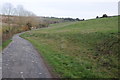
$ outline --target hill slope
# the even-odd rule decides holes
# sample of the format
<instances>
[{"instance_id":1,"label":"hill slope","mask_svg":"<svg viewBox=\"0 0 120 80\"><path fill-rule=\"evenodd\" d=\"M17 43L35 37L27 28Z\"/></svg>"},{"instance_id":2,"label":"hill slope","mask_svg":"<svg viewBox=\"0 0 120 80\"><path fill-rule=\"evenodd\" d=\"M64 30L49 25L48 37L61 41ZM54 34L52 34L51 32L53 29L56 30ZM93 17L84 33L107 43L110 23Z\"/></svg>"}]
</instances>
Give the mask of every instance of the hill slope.
<instances>
[{"instance_id":1,"label":"hill slope","mask_svg":"<svg viewBox=\"0 0 120 80\"><path fill-rule=\"evenodd\" d=\"M51 28L47 28L33 31L25 33L26 34L20 35L24 38L30 41L42 54L42 55L49 64L49 65L53 67L53 71L57 73L60 77L75 78L117 78L119 73L118 72L118 47L119 40L118 31L118 17L112 17L110 18L105 18L89 20L88 21L74 22L70 23L70 22L63 23L51 25Z\"/></svg>"}]
</instances>

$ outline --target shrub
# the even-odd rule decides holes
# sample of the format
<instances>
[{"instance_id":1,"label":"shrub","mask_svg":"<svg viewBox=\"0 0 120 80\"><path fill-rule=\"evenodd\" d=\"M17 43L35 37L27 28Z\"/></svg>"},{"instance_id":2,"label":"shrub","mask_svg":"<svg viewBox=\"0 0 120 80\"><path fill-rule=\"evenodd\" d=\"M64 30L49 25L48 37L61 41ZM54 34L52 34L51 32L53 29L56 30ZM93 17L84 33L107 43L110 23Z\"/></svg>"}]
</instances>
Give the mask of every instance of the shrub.
<instances>
[{"instance_id":1,"label":"shrub","mask_svg":"<svg viewBox=\"0 0 120 80\"><path fill-rule=\"evenodd\" d=\"M95 18L100 18L98 16Z\"/></svg>"},{"instance_id":2,"label":"shrub","mask_svg":"<svg viewBox=\"0 0 120 80\"><path fill-rule=\"evenodd\" d=\"M107 14L103 14L102 18L108 17Z\"/></svg>"}]
</instances>

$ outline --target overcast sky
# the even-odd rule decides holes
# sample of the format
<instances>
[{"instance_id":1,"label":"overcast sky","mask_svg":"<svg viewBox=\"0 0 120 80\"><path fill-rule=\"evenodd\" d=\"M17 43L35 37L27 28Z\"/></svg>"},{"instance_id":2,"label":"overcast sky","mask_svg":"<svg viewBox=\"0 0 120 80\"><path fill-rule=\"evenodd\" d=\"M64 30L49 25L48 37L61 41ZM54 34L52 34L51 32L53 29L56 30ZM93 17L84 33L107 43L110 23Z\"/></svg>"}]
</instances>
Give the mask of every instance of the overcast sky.
<instances>
[{"instance_id":1,"label":"overcast sky","mask_svg":"<svg viewBox=\"0 0 120 80\"><path fill-rule=\"evenodd\" d=\"M59 17L69 17L78 18L82 19L83 18L87 19L94 18L97 16L102 16L104 14L110 15L110 16L114 15L118 15L118 1L120 0L0 0L0 4L2 5L7 2L8 2L14 5L14 6L19 5L23 5L25 9L26 9L35 13L36 15L41 16L47 16L52 17L50 16Z\"/></svg>"}]
</instances>

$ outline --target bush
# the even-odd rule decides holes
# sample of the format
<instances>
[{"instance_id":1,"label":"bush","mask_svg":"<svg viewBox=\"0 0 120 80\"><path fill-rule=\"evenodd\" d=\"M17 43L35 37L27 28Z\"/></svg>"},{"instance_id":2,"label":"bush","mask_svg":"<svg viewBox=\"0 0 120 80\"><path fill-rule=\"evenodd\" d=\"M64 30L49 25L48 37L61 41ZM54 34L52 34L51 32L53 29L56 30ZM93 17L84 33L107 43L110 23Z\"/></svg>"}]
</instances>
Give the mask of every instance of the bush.
<instances>
[{"instance_id":1,"label":"bush","mask_svg":"<svg viewBox=\"0 0 120 80\"><path fill-rule=\"evenodd\" d=\"M102 18L103 16L103 18L108 17L107 14L103 14Z\"/></svg>"},{"instance_id":2,"label":"bush","mask_svg":"<svg viewBox=\"0 0 120 80\"><path fill-rule=\"evenodd\" d=\"M95 18L100 18L98 16Z\"/></svg>"},{"instance_id":3,"label":"bush","mask_svg":"<svg viewBox=\"0 0 120 80\"><path fill-rule=\"evenodd\" d=\"M32 24L28 22L26 25L28 28L28 30L31 30Z\"/></svg>"}]
</instances>

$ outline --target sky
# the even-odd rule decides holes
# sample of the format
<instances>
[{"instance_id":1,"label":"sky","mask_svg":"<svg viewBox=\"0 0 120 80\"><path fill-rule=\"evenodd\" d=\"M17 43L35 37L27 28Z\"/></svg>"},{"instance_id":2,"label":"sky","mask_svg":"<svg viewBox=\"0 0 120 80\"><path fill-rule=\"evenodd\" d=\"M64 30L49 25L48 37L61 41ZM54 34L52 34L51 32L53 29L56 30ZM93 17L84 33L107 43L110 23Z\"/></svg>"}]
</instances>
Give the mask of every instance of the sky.
<instances>
[{"instance_id":1,"label":"sky","mask_svg":"<svg viewBox=\"0 0 120 80\"><path fill-rule=\"evenodd\" d=\"M104 14L106 14L110 16L117 15L118 15L118 4L119 0L0 0L0 4L1 6L5 3L10 3L14 5L15 6L19 5L23 5L26 10L31 11L37 15L37 16L41 16L52 17L50 16L57 17L67 17L85 19L95 18L96 16L100 16L100 17Z\"/></svg>"}]
</instances>

